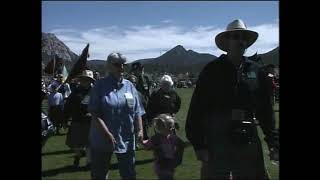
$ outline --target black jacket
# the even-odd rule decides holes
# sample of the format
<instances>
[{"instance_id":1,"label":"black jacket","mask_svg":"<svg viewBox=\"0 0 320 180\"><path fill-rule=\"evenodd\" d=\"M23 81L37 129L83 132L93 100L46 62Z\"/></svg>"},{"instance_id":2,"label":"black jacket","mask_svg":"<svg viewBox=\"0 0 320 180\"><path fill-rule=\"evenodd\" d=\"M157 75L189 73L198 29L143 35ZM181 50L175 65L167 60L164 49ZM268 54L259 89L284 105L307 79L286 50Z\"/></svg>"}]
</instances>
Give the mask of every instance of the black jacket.
<instances>
[{"instance_id":1,"label":"black jacket","mask_svg":"<svg viewBox=\"0 0 320 180\"><path fill-rule=\"evenodd\" d=\"M187 137L196 150L209 148L207 143L214 144L216 140L208 138L208 132L224 132L228 131L226 122L214 122L214 126L213 129L207 129L208 123L212 124L213 122L208 122L207 113L213 113L217 114L227 112L231 112L231 108L241 107L245 109L256 113L256 117L259 122L267 140L271 140L272 132L275 127L275 123L274 114L270 100L267 95L267 91L265 88L265 77L258 64L252 61L246 60L247 67L255 72L256 78L253 79L254 83L250 82L242 83L238 86L241 92L242 96L236 96L235 86L237 85L237 68L230 62L225 59L226 55L221 55L220 57L206 65L200 74L191 101L185 127ZM267 141L268 145L272 142ZM210 119L210 121L214 121L214 119ZM250 88L253 91L249 91Z\"/></svg>"},{"instance_id":2,"label":"black jacket","mask_svg":"<svg viewBox=\"0 0 320 180\"><path fill-rule=\"evenodd\" d=\"M181 100L177 93L173 90L169 90L169 92L165 92L160 88L159 90L155 91L151 94L150 99L148 103L147 110L147 116L149 120L150 120L159 114L164 113L173 114L178 112L180 108L181 104Z\"/></svg>"},{"instance_id":3,"label":"black jacket","mask_svg":"<svg viewBox=\"0 0 320 180\"><path fill-rule=\"evenodd\" d=\"M88 95L90 89L83 89L82 87L78 87L72 92L67 100L65 105L64 108L64 118L65 122L68 118L72 117L72 121L81 122L90 122L91 118L91 114L88 112L87 108L87 104L83 101L86 95Z\"/></svg>"}]
</instances>

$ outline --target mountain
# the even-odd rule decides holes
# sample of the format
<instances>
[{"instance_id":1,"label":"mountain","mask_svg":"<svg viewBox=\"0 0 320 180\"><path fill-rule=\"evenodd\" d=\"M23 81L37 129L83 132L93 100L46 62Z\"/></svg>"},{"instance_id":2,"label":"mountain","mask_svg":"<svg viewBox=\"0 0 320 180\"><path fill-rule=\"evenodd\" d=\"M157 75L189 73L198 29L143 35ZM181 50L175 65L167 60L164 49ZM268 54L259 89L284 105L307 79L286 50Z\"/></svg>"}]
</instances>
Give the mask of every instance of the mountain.
<instances>
[{"instance_id":1,"label":"mountain","mask_svg":"<svg viewBox=\"0 0 320 180\"><path fill-rule=\"evenodd\" d=\"M100 60L94 59L96 60L88 60L87 63L88 66L96 66L105 65L106 61L104 60Z\"/></svg>"},{"instance_id":2,"label":"mountain","mask_svg":"<svg viewBox=\"0 0 320 180\"><path fill-rule=\"evenodd\" d=\"M97 71L102 75L106 74L105 73L105 65L106 61L104 60L88 60L87 63L87 67L92 70Z\"/></svg>"},{"instance_id":3,"label":"mountain","mask_svg":"<svg viewBox=\"0 0 320 180\"><path fill-rule=\"evenodd\" d=\"M42 63L45 65L53 58L55 54L61 58L64 59L67 69L70 69L77 59L78 59L78 55L77 55L73 52L60 40L52 33L42 33Z\"/></svg>"},{"instance_id":4,"label":"mountain","mask_svg":"<svg viewBox=\"0 0 320 180\"><path fill-rule=\"evenodd\" d=\"M135 62L140 62L144 65L145 69L145 71L150 73L159 72L170 72L175 74L189 72L198 74L204 66L209 62L217 58L216 57L216 56L210 54L202 53L198 53L192 50L187 50L182 46L180 45L179 44L162 55L156 58L142 59L134 61Z\"/></svg>"},{"instance_id":5,"label":"mountain","mask_svg":"<svg viewBox=\"0 0 320 180\"><path fill-rule=\"evenodd\" d=\"M181 44L176 46L160 56L155 58L140 59L133 62L141 62L145 67L145 72L150 73L160 73L167 72L175 74L188 72L191 73L198 74L207 63L217 58L216 56L210 54L204 53L199 53L192 50L186 50ZM42 33L42 65L45 66L51 59L55 54L64 59L67 69L70 70L72 66L79 57L74 53L61 41L52 33ZM268 52L263 54L258 54L262 59L265 64L273 64L277 66L279 65L279 47L278 47ZM100 74L105 74L105 60L88 60L87 64L90 69L95 70L100 72ZM129 69L128 65L125 69ZM129 63L129 67L130 65L133 63Z\"/></svg>"},{"instance_id":6,"label":"mountain","mask_svg":"<svg viewBox=\"0 0 320 180\"><path fill-rule=\"evenodd\" d=\"M179 66L195 64L203 63L207 63L212 60L216 58L215 56L208 54L204 54L198 53L192 50L188 50L188 51L182 46L181 45L177 45L177 46L168 51L162 55L156 58L145 59L143 60L137 60L143 63L143 62L147 64L151 63L152 64L157 64L162 65L160 64Z\"/></svg>"},{"instance_id":7,"label":"mountain","mask_svg":"<svg viewBox=\"0 0 320 180\"><path fill-rule=\"evenodd\" d=\"M189 72L193 73L198 74L207 63L217 58L216 56L209 54L203 53L199 53L192 50L186 50L182 45L177 45L177 46L168 51L164 54L156 58L142 59L133 62L141 62L145 67L145 71L149 73L162 72L180 73ZM263 54L257 54L261 57L264 64L273 64L277 66L279 65L279 47L278 47L268 52Z\"/></svg>"},{"instance_id":8,"label":"mountain","mask_svg":"<svg viewBox=\"0 0 320 180\"><path fill-rule=\"evenodd\" d=\"M262 59L262 61L266 64L272 64L276 66L279 66L279 47L276 48L268 52L263 54L259 54Z\"/></svg>"}]
</instances>

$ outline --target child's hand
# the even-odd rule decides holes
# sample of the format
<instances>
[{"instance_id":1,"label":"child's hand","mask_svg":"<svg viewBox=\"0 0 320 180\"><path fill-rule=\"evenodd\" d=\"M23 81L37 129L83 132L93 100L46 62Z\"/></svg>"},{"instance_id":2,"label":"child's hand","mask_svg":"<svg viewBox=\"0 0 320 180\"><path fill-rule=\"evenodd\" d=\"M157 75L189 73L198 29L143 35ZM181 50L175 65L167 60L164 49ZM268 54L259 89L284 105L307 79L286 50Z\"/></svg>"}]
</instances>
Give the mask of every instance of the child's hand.
<instances>
[{"instance_id":1,"label":"child's hand","mask_svg":"<svg viewBox=\"0 0 320 180\"><path fill-rule=\"evenodd\" d=\"M145 145L148 143L148 140L142 140L142 144Z\"/></svg>"},{"instance_id":2,"label":"child's hand","mask_svg":"<svg viewBox=\"0 0 320 180\"><path fill-rule=\"evenodd\" d=\"M152 149L152 145L153 147L151 140L149 139L147 140L142 140L142 142L141 142L144 148L144 149L148 150Z\"/></svg>"},{"instance_id":3,"label":"child's hand","mask_svg":"<svg viewBox=\"0 0 320 180\"><path fill-rule=\"evenodd\" d=\"M275 148L271 148L270 151L270 155L269 153L270 159L270 160L277 161L279 161L279 151Z\"/></svg>"}]
</instances>

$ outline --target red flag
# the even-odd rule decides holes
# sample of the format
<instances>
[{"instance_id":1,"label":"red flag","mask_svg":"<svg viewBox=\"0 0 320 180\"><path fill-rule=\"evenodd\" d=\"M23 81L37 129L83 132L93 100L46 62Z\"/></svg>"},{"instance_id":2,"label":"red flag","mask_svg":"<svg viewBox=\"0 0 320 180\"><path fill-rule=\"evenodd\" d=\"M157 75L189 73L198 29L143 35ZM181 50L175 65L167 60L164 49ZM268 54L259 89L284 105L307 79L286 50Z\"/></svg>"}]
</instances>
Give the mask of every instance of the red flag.
<instances>
[{"instance_id":1,"label":"red flag","mask_svg":"<svg viewBox=\"0 0 320 180\"><path fill-rule=\"evenodd\" d=\"M82 71L87 69L86 65L88 56L89 44L89 42L83 50L82 53L77 61L74 65L70 72L68 77L65 82L67 82L74 78L78 75L80 75Z\"/></svg>"}]
</instances>

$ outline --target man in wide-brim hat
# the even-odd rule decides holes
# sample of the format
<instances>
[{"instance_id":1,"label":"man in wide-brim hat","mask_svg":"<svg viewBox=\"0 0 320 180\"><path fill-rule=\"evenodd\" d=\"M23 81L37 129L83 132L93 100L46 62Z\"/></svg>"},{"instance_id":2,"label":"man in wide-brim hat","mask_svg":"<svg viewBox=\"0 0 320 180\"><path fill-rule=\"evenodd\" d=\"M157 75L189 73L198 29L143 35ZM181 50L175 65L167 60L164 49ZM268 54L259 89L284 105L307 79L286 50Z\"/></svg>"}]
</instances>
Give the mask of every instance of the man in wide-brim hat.
<instances>
[{"instance_id":1,"label":"man in wide-brim hat","mask_svg":"<svg viewBox=\"0 0 320 180\"><path fill-rule=\"evenodd\" d=\"M232 41L237 40L235 41L241 40L241 44L243 48L247 49L249 47L256 41L258 37L258 33L254 31L250 30L247 29L246 26L242 20L238 19L229 24L227 27L226 31L220 33L215 37L215 41L218 48L226 52L230 52L229 45L230 41Z\"/></svg>"},{"instance_id":2,"label":"man in wide-brim hat","mask_svg":"<svg viewBox=\"0 0 320 180\"><path fill-rule=\"evenodd\" d=\"M245 50L253 44L258 39L258 33L248 29L242 20L238 19L231 22L227 27L226 31L219 33L215 38L216 46L227 53L222 55L205 66L199 76L191 101L185 127L187 137L193 146L198 160L202 161L202 167L201 174L202 178L219 179L268 179L264 165L263 153L260 140L255 125L255 118L259 121L262 129L265 135L265 139L271 152L277 152L279 143L277 143L277 131L275 131L275 121L271 103L266 90L263 86L264 77L259 64L244 57Z\"/></svg>"}]
</instances>

